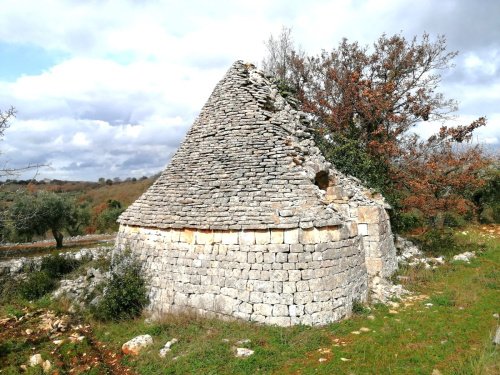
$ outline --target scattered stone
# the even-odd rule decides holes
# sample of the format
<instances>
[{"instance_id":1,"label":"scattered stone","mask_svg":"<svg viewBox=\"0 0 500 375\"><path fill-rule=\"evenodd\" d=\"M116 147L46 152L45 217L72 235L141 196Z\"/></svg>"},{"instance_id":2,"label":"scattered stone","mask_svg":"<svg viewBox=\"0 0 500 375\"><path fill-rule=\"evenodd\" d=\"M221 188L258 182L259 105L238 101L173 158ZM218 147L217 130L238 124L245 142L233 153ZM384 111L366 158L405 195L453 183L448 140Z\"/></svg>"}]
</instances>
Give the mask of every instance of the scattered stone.
<instances>
[{"instance_id":1,"label":"scattered stone","mask_svg":"<svg viewBox=\"0 0 500 375\"><path fill-rule=\"evenodd\" d=\"M431 374L432 375L442 375L442 374L439 370L435 369L434 368Z\"/></svg>"},{"instance_id":2,"label":"scattered stone","mask_svg":"<svg viewBox=\"0 0 500 375\"><path fill-rule=\"evenodd\" d=\"M43 371L45 373L49 373L52 368L52 365L50 361L49 360L45 360L42 365Z\"/></svg>"},{"instance_id":3,"label":"scattered stone","mask_svg":"<svg viewBox=\"0 0 500 375\"><path fill-rule=\"evenodd\" d=\"M395 285L389 280L375 276L371 281L371 296L374 301L380 302L385 304L391 302L389 303L394 303L392 300L393 298L400 299L404 296L411 293L405 289L404 289L402 285Z\"/></svg>"},{"instance_id":4,"label":"scattered stone","mask_svg":"<svg viewBox=\"0 0 500 375\"><path fill-rule=\"evenodd\" d=\"M27 365L23 364L24 365L20 365L20 369L22 372L26 372L28 369Z\"/></svg>"},{"instance_id":5,"label":"scattered stone","mask_svg":"<svg viewBox=\"0 0 500 375\"><path fill-rule=\"evenodd\" d=\"M362 332L370 332L371 330L370 328L366 327L361 327L360 330Z\"/></svg>"},{"instance_id":6,"label":"scattered stone","mask_svg":"<svg viewBox=\"0 0 500 375\"><path fill-rule=\"evenodd\" d=\"M319 358L318 360L320 363L328 361L327 360L327 359L323 357Z\"/></svg>"},{"instance_id":7,"label":"scattered stone","mask_svg":"<svg viewBox=\"0 0 500 375\"><path fill-rule=\"evenodd\" d=\"M390 313L388 314L394 314L392 315L398 314L398 311L394 310L390 309L392 310L387 311Z\"/></svg>"},{"instance_id":8,"label":"scattered stone","mask_svg":"<svg viewBox=\"0 0 500 375\"><path fill-rule=\"evenodd\" d=\"M470 260L476 256L475 252L465 252L454 256L453 259L453 261L462 261L468 263L470 263Z\"/></svg>"},{"instance_id":9,"label":"scattered stone","mask_svg":"<svg viewBox=\"0 0 500 375\"><path fill-rule=\"evenodd\" d=\"M177 338L173 338L173 339L167 342L164 347L170 349L172 345L173 345L178 342L178 339Z\"/></svg>"},{"instance_id":10,"label":"scattered stone","mask_svg":"<svg viewBox=\"0 0 500 375\"><path fill-rule=\"evenodd\" d=\"M178 342L178 339L174 338L172 340L168 341L160 351L159 353L160 357L164 358L171 349L171 346Z\"/></svg>"},{"instance_id":11,"label":"scattered stone","mask_svg":"<svg viewBox=\"0 0 500 375\"><path fill-rule=\"evenodd\" d=\"M368 314L367 319L371 320L375 320L375 316L373 315L369 315Z\"/></svg>"},{"instance_id":12,"label":"scattered stone","mask_svg":"<svg viewBox=\"0 0 500 375\"><path fill-rule=\"evenodd\" d=\"M82 342L85 338L85 336L81 335L77 334L79 333L73 332L69 337L70 342L74 343L78 342Z\"/></svg>"},{"instance_id":13,"label":"scattered stone","mask_svg":"<svg viewBox=\"0 0 500 375\"><path fill-rule=\"evenodd\" d=\"M403 264L407 264L409 259L417 257L422 255L422 251L411 241L400 236L396 235L395 238L395 246L397 250L397 259L399 263Z\"/></svg>"},{"instance_id":14,"label":"scattered stone","mask_svg":"<svg viewBox=\"0 0 500 375\"><path fill-rule=\"evenodd\" d=\"M362 332L359 331L352 331L351 334L358 335Z\"/></svg>"},{"instance_id":15,"label":"scattered stone","mask_svg":"<svg viewBox=\"0 0 500 375\"><path fill-rule=\"evenodd\" d=\"M347 362L352 360L347 358L341 357L340 360L344 362Z\"/></svg>"},{"instance_id":16,"label":"scattered stone","mask_svg":"<svg viewBox=\"0 0 500 375\"><path fill-rule=\"evenodd\" d=\"M428 308L433 306L433 303L427 303L424 305Z\"/></svg>"},{"instance_id":17,"label":"scattered stone","mask_svg":"<svg viewBox=\"0 0 500 375\"><path fill-rule=\"evenodd\" d=\"M396 302L392 301L388 301L387 304L388 305L391 307L396 309L400 307L400 304Z\"/></svg>"},{"instance_id":18,"label":"scattered stone","mask_svg":"<svg viewBox=\"0 0 500 375\"><path fill-rule=\"evenodd\" d=\"M497 327L497 329L495 335L493 339L493 343L496 345L500 345L500 327Z\"/></svg>"},{"instance_id":19,"label":"scattered stone","mask_svg":"<svg viewBox=\"0 0 500 375\"><path fill-rule=\"evenodd\" d=\"M65 341L64 339L56 339L58 340L53 340L53 343L58 346L62 345Z\"/></svg>"},{"instance_id":20,"label":"scattered stone","mask_svg":"<svg viewBox=\"0 0 500 375\"><path fill-rule=\"evenodd\" d=\"M122 345L122 352L125 354L134 355L138 355L140 351L146 347L151 345L153 344L153 340L151 336L149 335L140 335L130 340Z\"/></svg>"},{"instance_id":21,"label":"scattered stone","mask_svg":"<svg viewBox=\"0 0 500 375\"><path fill-rule=\"evenodd\" d=\"M26 335L31 335L33 332L34 331L30 329L26 329L25 331Z\"/></svg>"},{"instance_id":22,"label":"scattered stone","mask_svg":"<svg viewBox=\"0 0 500 375\"><path fill-rule=\"evenodd\" d=\"M494 313L493 316L494 318L499 319L499 314L498 313Z\"/></svg>"},{"instance_id":23,"label":"scattered stone","mask_svg":"<svg viewBox=\"0 0 500 375\"><path fill-rule=\"evenodd\" d=\"M39 354L35 354L30 357L29 362L30 367L34 367L38 365L41 365L43 362L42 356Z\"/></svg>"},{"instance_id":24,"label":"scattered stone","mask_svg":"<svg viewBox=\"0 0 500 375\"><path fill-rule=\"evenodd\" d=\"M236 357L248 357L254 354L254 351L250 349L244 348L236 348Z\"/></svg>"}]
</instances>

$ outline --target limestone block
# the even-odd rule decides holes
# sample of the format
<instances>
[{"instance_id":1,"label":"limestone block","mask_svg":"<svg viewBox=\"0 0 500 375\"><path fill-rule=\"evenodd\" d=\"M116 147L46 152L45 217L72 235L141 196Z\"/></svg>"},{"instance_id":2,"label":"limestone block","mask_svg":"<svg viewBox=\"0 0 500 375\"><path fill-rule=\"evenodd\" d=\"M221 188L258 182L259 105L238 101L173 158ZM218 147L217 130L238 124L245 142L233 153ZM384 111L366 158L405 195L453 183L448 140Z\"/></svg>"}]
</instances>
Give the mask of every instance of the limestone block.
<instances>
[{"instance_id":1,"label":"limestone block","mask_svg":"<svg viewBox=\"0 0 500 375\"><path fill-rule=\"evenodd\" d=\"M253 305L253 310L254 314L256 314L266 316L272 316L272 305L270 304L261 303L257 303Z\"/></svg>"},{"instance_id":2,"label":"limestone block","mask_svg":"<svg viewBox=\"0 0 500 375\"><path fill-rule=\"evenodd\" d=\"M298 245L280 244L271 244L267 246L267 250L271 252L280 253L284 253L288 254L290 251L291 246L296 246Z\"/></svg>"},{"instance_id":3,"label":"limestone block","mask_svg":"<svg viewBox=\"0 0 500 375\"><path fill-rule=\"evenodd\" d=\"M263 298L263 303L272 304L278 303L278 302L280 299L280 294L275 292L270 292L272 293L264 293Z\"/></svg>"},{"instance_id":4,"label":"limestone block","mask_svg":"<svg viewBox=\"0 0 500 375\"><path fill-rule=\"evenodd\" d=\"M302 280L308 280L312 279L316 277L314 269L305 269L301 271Z\"/></svg>"},{"instance_id":5,"label":"limestone block","mask_svg":"<svg viewBox=\"0 0 500 375\"><path fill-rule=\"evenodd\" d=\"M368 224L364 223L360 223L359 225L358 223L358 233L362 236L367 236L368 234Z\"/></svg>"},{"instance_id":6,"label":"limestone block","mask_svg":"<svg viewBox=\"0 0 500 375\"><path fill-rule=\"evenodd\" d=\"M274 325L284 327L290 326L291 322L290 318L288 317L270 317L266 319L266 323L272 325Z\"/></svg>"},{"instance_id":7,"label":"limestone block","mask_svg":"<svg viewBox=\"0 0 500 375\"><path fill-rule=\"evenodd\" d=\"M222 244L229 245L233 245L238 244L238 232L223 232L222 235Z\"/></svg>"},{"instance_id":8,"label":"limestone block","mask_svg":"<svg viewBox=\"0 0 500 375\"><path fill-rule=\"evenodd\" d=\"M299 270L289 270L288 273L288 280L291 281L300 281L301 279L301 271Z\"/></svg>"},{"instance_id":9,"label":"limestone block","mask_svg":"<svg viewBox=\"0 0 500 375\"><path fill-rule=\"evenodd\" d=\"M296 282L296 287L297 291L301 292L305 291L309 291L309 282L306 280L301 280Z\"/></svg>"},{"instance_id":10,"label":"limestone block","mask_svg":"<svg viewBox=\"0 0 500 375\"><path fill-rule=\"evenodd\" d=\"M251 280L255 280L260 279L260 271L258 270L250 270L248 274L248 278Z\"/></svg>"},{"instance_id":11,"label":"limestone block","mask_svg":"<svg viewBox=\"0 0 500 375\"><path fill-rule=\"evenodd\" d=\"M247 314L251 314L253 311L253 305L249 303L244 302L239 305L239 311Z\"/></svg>"},{"instance_id":12,"label":"limestone block","mask_svg":"<svg viewBox=\"0 0 500 375\"><path fill-rule=\"evenodd\" d=\"M275 270L271 272L270 276L270 280L273 281L288 281L288 272L285 270Z\"/></svg>"},{"instance_id":13,"label":"limestone block","mask_svg":"<svg viewBox=\"0 0 500 375\"><path fill-rule=\"evenodd\" d=\"M372 224L377 223L381 220L382 216L381 208L378 206L362 206L358 207L358 222L363 223Z\"/></svg>"},{"instance_id":14,"label":"limestone block","mask_svg":"<svg viewBox=\"0 0 500 375\"><path fill-rule=\"evenodd\" d=\"M288 229L284 231L284 243L287 244L298 244L299 242L299 229L295 229L297 228L293 229Z\"/></svg>"},{"instance_id":15,"label":"limestone block","mask_svg":"<svg viewBox=\"0 0 500 375\"><path fill-rule=\"evenodd\" d=\"M312 302L313 296L313 295L311 292L307 291L305 292L296 292L294 295L293 300L294 304L300 305L304 305L308 303Z\"/></svg>"},{"instance_id":16,"label":"limestone block","mask_svg":"<svg viewBox=\"0 0 500 375\"><path fill-rule=\"evenodd\" d=\"M264 253L263 256L263 262L266 263L274 263L276 260L276 253Z\"/></svg>"},{"instance_id":17,"label":"limestone block","mask_svg":"<svg viewBox=\"0 0 500 375\"><path fill-rule=\"evenodd\" d=\"M180 236L181 232L182 231L173 229L171 232L171 241L172 243L176 243L180 242Z\"/></svg>"},{"instance_id":18,"label":"limestone block","mask_svg":"<svg viewBox=\"0 0 500 375\"><path fill-rule=\"evenodd\" d=\"M251 316L250 319L250 320L255 322L264 324L266 321L266 317L263 315L258 314L254 312ZM255 305L254 308L255 310Z\"/></svg>"},{"instance_id":19,"label":"limestone block","mask_svg":"<svg viewBox=\"0 0 500 375\"><path fill-rule=\"evenodd\" d=\"M271 229L270 232L270 239L272 244L283 244L284 242L284 231L279 229Z\"/></svg>"},{"instance_id":20,"label":"limestone block","mask_svg":"<svg viewBox=\"0 0 500 375\"><path fill-rule=\"evenodd\" d=\"M313 292L313 301L316 302L323 302L328 301L332 299L332 292L329 290L323 290L325 291L321 291Z\"/></svg>"},{"instance_id":21,"label":"limestone block","mask_svg":"<svg viewBox=\"0 0 500 375\"><path fill-rule=\"evenodd\" d=\"M384 227L383 225L375 224L368 224L368 235L377 237L383 234L384 232Z\"/></svg>"},{"instance_id":22,"label":"limestone block","mask_svg":"<svg viewBox=\"0 0 500 375\"><path fill-rule=\"evenodd\" d=\"M358 225L356 222L352 221L348 223L346 223L346 224L349 233L349 237L356 237L358 234Z\"/></svg>"},{"instance_id":23,"label":"limestone block","mask_svg":"<svg viewBox=\"0 0 500 375\"><path fill-rule=\"evenodd\" d=\"M299 236L299 242L302 244L315 244L319 242L319 231L318 229L313 227L314 228L303 229L300 231Z\"/></svg>"},{"instance_id":24,"label":"limestone block","mask_svg":"<svg viewBox=\"0 0 500 375\"><path fill-rule=\"evenodd\" d=\"M214 311L215 303L215 296L212 294L191 294L189 297L188 304L193 307L204 310L210 311Z\"/></svg>"},{"instance_id":25,"label":"limestone block","mask_svg":"<svg viewBox=\"0 0 500 375\"><path fill-rule=\"evenodd\" d=\"M243 231L239 232L239 244L242 245L255 245L256 241L255 232L253 231Z\"/></svg>"},{"instance_id":26,"label":"limestone block","mask_svg":"<svg viewBox=\"0 0 500 375\"><path fill-rule=\"evenodd\" d=\"M283 292L286 293L295 293L297 289L296 288L296 283L294 282L283 282Z\"/></svg>"},{"instance_id":27,"label":"limestone block","mask_svg":"<svg viewBox=\"0 0 500 375\"><path fill-rule=\"evenodd\" d=\"M290 245L290 252L293 253L302 253L304 250L304 245L300 244L294 244Z\"/></svg>"},{"instance_id":28,"label":"limestone block","mask_svg":"<svg viewBox=\"0 0 500 375\"><path fill-rule=\"evenodd\" d=\"M250 292L250 297L249 299L251 303L262 303L263 299L263 292Z\"/></svg>"},{"instance_id":29,"label":"limestone block","mask_svg":"<svg viewBox=\"0 0 500 375\"><path fill-rule=\"evenodd\" d=\"M274 288L273 287L273 282L269 281L267 281L255 280L253 283L253 289L254 291L263 292L272 292ZM250 284L251 280L249 280L248 285Z\"/></svg>"},{"instance_id":30,"label":"limestone block","mask_svg":"<svg viewBox=\"0 0 500 375\"><path fill-rule=\"evenodd\" d=\"M289 310L287 305L279 304L277 304L273 306L272 313L273 316L288 316L289 314Z\"/></svg>"},{"instance_id":31,"label":"limestone block","mask_svg":"<svg viewBox=\"0 0 500 375\"><path fill-rule=\"evenodd\" d=\"M280 253L276 253L276 257L275 258L276 262L281 263L286 263L288 259L288 253L282 252L278 252Z\"/></svg>"},{"instance_id":32,"label":"limestone block","mask_svg":"<svg viewBox=\"0 0 500 375\"><path fill-rule=\"evenodd\" d=\"M255 232L255 240L256 244L261 245L266 245L271 243L271 235L269 230L258 230L256 231Z\"/></svg>"},{"instance_id":33,"label":"limestone block","mask_svg":"<svg viewBox=\"0 0 500 375\"><path fill-rule=\"evenodd\" d=\"M279 281L273 281L273 291L276 293L283 293L283 282Z\"/></svg>"},{"instance_id":34,"label":"limestone block","mask_svg":"<svg viewBox=\"0 0 500 375\"><path fill-rule=\"evenodd\" d=\"M195 242L195 240L194 231L190 229L184 229L181 233L180 238L180 242L182 242L190 244L194 244Z\"/></svg>"},{"instance_id":35,"label":"limestone block","mask_svg":"<svg viewBox=\"0 0 500 375\"><path fill-rule=\"evenodd\" d=\"M237 300L228 296L222 295L219 295L215 296L215 311L223 314L230 315L236 310L236 305L237 307L238 302Z\"/></svg>"},{"instance_id":36,"label":"limestone block","mask_svg":"<svg viewBox=\"0 0 500 375\"><path fill-rule=\"evenodd\" d=\"M237 298L242 301L245 302L249 302L250 300L250 292L247 290L242 290L240 289L238 293L238 294Z\"/></svg>"},{"instance_id":37,"label":"limestone block","mask_svg":"<svg viewBox=\"0 0 500 375\"><path fill-rule=\"evenodd\" d=\"M375 258L367 257L366 259L365 257L366 268L369 275L375 275L379 273L383 268L383 262L381 258Z\"/></svg>"}]
</instances>

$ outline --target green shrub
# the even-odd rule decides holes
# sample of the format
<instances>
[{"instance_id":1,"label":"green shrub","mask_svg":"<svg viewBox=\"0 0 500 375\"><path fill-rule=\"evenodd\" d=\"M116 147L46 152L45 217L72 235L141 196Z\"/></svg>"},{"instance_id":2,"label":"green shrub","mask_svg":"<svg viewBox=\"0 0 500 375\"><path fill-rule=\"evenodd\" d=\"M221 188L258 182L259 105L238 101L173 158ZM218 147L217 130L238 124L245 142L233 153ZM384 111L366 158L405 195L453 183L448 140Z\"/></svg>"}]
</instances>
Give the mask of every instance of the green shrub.
<instances>
[{"instance_id":1,"label":"green shrub","mask_svg":"<svg viewBox=\"0 0 500 375\"><path fill-rule=\"evenodd\" d=\"M461 227L467 224L467 218L464 216L451 212L446 212L444 215L444 225L447 227Z\"/></svg>"},{"instance_id":2,"label":"green shrub","mask_svg":"<svg viewBox=\"0 0 500 375\"><path fill-rule=\"evenodd\" d=\"M82 262L73 258L65 257L58 254L54 254L43 258L41 265L41 271L45 272L50 276L54 278L58 278L73 271L80 266Z\"/></svg>"},{"instance_id":3,"label":"green shrub","mask_svg":"<svg viewBox=\"0 0 500 375\"><path fill-rule=\"evenodd\" d=\"M406 232L411 230L417 228L425 226L425 220L422 213L419 210L415 209L408 212L396 211L391 212L391 223L395 232Z\"/></svg>"},{"instance_id":4,"label":"green shrub","mask_svg":"<svg viewBox=\"0 0 500 375\"><path fill-rule=\"evenodd\" d=\"M23 297L30 300L35 300L54 290L57 284L56 280L45 271L39 271L30 274L27 279L22 282L20 286L20 292Z\"/></svg>"},{"instance_id":5,"label":"green shrub","mask_svg":"<svg viewBox=\"0 0 500 375\"><path fill-rule=\"evenodd\" d=\"M128 253L114 260L112 266L110 279L104 285L104 292L102 297L96 305L90 308L94 317L100 320L120 320L133 318L139 316L148 302L146 282L142 274L140 263Z\"/></svg>"}]
</instances>

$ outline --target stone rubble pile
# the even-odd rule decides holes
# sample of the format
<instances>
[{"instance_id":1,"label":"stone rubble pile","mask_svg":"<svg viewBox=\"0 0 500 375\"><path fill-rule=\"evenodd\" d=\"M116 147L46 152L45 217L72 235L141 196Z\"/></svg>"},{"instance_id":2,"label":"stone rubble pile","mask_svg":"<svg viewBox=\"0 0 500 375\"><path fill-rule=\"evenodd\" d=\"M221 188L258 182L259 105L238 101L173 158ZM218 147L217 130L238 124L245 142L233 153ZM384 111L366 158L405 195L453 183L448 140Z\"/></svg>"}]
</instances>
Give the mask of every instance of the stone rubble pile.
<instances>
[{"instance_id":1,"label":"stone rubble pile","mask_svg":"<svg viewBox=\"0 0 500 375\"><path fill-rule=\"evenodd\" d=\"M103 272L99 269L93 268L88 268L85 275L80 276L75 279L61 279L59 288L52 294L54 298L59 298L64 297L73 302L83 307L88 303L91 305L97 304L99 300L98 296L94 297L91 301L88 301L89 296L92 296L98 285L107 280L110 272Z\"/></svg>"},{"instance_id":2,"label":"stone rubble pile","mask_svg":"<svg viewBox=\"0 0 500 375\"><path fill-rule=\"evenodd\" d=\"M0 277L15 277L23 274L27 272L31 272L39 270L44 257L50 256L52 254L46 254L41 256L29 257L24 257L8 260L0 261ZM104 246L100 247L90 248L84 248L74 252L65 252L60 254L67 258L78 260L96 260L100 258L107 258L111 256L111 248Z\"/></svg>"}]
</instances>

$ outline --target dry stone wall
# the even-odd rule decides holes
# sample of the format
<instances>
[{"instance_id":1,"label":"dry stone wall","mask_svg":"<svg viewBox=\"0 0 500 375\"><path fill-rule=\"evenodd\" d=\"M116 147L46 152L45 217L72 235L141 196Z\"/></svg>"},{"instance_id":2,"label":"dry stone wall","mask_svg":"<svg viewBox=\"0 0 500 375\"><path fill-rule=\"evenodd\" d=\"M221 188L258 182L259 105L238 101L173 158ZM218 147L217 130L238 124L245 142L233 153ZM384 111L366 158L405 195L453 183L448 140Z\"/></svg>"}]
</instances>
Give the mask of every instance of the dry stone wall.
<instances>
[{"instance_id":1,"label":"dry stone wall","mask_svg":"<svg viewBox=\"0 0 500 375\"><path fill-rule=\"evenodd\" d=\"M117 241L118 250L131 249L143 262L145 271L150 279L151 309L158 313L187 308L264 323L284 325L299 324L324 324L350 315L353 300L366 300L370 282L377 278L388 276L396 269L396 255L384 200L364 187L359 180L336 171L316 147L308 116L292 107L279 93L277 87L252 65L237 61L217 85L173 158L155 184L125 211L118 220L121 225Z\"/></svg>"},{"instance_id":2,"label":"dry stone wall","mask_svg":"<svg viewBox=\"0 0 500 375\"><path fill-rule=\"evenodd\" d=\"M152 229L121 225L117 240L117 249L123 252L127 247L142 261L150 284L151 311L156 314L171 312L192 308L199 312L283 326L298 324L314 325L329 323L350 315L353 300L365 301L367 297L367 276L362 242L358 235L356 222L348 222L341 226L303 229L279 229L236 231L220 231L184 229Z\"/></svg>"}]
</instances>

